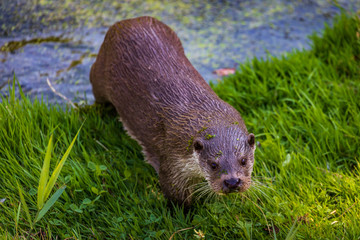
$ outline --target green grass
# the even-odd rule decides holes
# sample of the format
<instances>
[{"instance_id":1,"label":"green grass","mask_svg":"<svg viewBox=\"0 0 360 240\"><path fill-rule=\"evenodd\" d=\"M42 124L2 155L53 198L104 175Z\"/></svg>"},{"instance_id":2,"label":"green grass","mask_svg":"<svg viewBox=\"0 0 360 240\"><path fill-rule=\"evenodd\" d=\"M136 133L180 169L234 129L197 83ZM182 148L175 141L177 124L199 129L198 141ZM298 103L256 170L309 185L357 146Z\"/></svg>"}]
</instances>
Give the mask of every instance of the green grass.
<instances>
[{"instance_id":1,"label":"green grass","mask_svg":"<svg viewBox=\"0 0 360 240\"><path fill-rule=\"evenodd\" d=\"M360 182L359 171L360 149L360 23L357 18L340 15L332 27L326 27L322 37L312 36L312 49L307 51L295 51L281 58L270 57L266 60L255 60L241 65L239 71L216 84L211 84L216 93L240 111L250 131L255 133L260 145L257 149L254 171L254 186L246 194L220 198L216 201L197 202L188 214L176 207L172 210L167 207L167 202L162 195L155 171L143 161L140 147L123 130L113 111L99 106L84 107L77 110L64 110L58 106L49 106L41 101L17 100L10 88L10 97L0 103L0 199L6 199L0 206L0 235L5 239L21 239L25 237L39 239L63 238L86 239L168 239L179 230L172 239L198 239L203 233L206 239L333 239L358 239L360 235ZM35 218L37 211L37 191L43 162L51 134L54 140L50 170L55 168L82 124L84 124L52 193L65 184L66 190L30 232L31 224L21 201L17 181L20 185L31 219Z\"/></svg>"}]
</instances>

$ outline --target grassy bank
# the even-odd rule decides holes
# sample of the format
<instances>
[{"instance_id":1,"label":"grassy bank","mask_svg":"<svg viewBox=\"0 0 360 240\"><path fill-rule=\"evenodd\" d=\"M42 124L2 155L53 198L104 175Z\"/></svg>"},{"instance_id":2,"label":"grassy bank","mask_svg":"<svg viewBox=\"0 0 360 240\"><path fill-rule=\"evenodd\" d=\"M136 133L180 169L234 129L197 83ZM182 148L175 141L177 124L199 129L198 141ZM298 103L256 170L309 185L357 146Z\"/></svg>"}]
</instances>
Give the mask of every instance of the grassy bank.
<instances>
[{"instance_id":1,"label":"grassy bank","mask_svg":"<svg viewBox=\"0 0 360 240\"><path fill-rule=\"evenodd\" d=\"M250 131L255 133L258 141L254 171L254 186L246 194L220 198L216 201L197 202L187 215L178 207L171 211L161 193L155 171L143 161L139 146L125 134L113 111L98 106L65 111L57 106L48 106L42 102L16 99L13 94L0 104L0 234L5 239L32 237L36 239L66 238L81 239L170 239L197 239L204 235L206 239L282 239L295 237L301 239L332 239L336 238L355 239L360 238L360 180L359 176L360 138L360 26L358 18L342 16L337 19L332 28L326 27L322 37L312 36L312 49L308 51L297 51L280 58L271 57L267 60L255 60L241 65L237 73L212 86L218 95L240 111ZM32 220L37 212L37 187L50 135L54 136L54 149L50 169L54 169L82 124L84 124L67 161L60 174L55 190L66 184L66 189L58 200L30 232L31 225L20 197L16 181L21 187Z\"/></svg>"}]
</instances>

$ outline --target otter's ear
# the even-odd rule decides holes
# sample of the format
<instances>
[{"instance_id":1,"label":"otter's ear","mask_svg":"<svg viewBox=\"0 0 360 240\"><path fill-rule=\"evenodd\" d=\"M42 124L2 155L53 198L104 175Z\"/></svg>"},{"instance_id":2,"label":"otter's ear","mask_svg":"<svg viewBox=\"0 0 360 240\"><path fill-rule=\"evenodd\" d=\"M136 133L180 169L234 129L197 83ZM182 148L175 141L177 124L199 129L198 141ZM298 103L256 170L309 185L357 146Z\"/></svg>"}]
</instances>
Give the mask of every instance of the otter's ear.
<instances>
[{"instance_id":1,"label":"otter's ear","mask_svg":"<svg viewBox=\"0 0 360 240\"><path fill-rule=\"evenodd\" d=\"M254 147L255 141L255 137L253 133L250 133L248 136L248 142L251 147Z\"/></svg>"},{"instance_id":2,"label":"otter's ear","mask_svg":"<svg viewBox=\"0 0 360 240\"><path fill-rule=\"evenodd\" d=\"M197 140L196 140L193 145L195 150L195 151L200 152L204 147L203 143L201 141Z\"/></svg>"}]
</instances>

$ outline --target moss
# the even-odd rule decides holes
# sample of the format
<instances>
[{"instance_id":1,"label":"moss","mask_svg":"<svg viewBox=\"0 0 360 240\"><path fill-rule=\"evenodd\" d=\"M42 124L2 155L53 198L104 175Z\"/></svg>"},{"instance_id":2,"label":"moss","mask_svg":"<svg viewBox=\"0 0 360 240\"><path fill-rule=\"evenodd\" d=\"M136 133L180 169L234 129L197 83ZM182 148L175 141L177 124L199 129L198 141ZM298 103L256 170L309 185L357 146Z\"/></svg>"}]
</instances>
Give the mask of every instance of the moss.
<instances>
[{"instance_id":1,"label":"moss","mask_svg":"<svg viewBox=\"0 0 360 240\"><path fill-rule=\"evenodd\" d=\"M208 127L204 127L198 131L198 133L202 133L203 132L207 129L208 129Z\"/></svg>"},{"instance_id":2,"label":"moss","mask_svg":"<svg viewBox=\"0 0 360 240\"><path fill-rule=\"evenodd\" d=\"M190 139L189 141L188 139L188 145L186 149L186 151L190 151L190 147L192 146L194 138L194 137L193 135Z\"/></svg>"},{"instance_id":3,"label":"moss","mask_svg":"<svg viewBox=\"0 0 360 240\"><path fill-rule=\"evenodd\" d=\"M52 37L40 38L36 38L28 40L15 41L11 41L6 43L2 46L0 47L0 51L3 52L10 52L12 53L28 44L40 44L46 42L55 42L66 43L70 42L70 39L66 38L59 37L55 37L51 36Z\"/></svg>"},{"instance_id":4,"label":"moss","mask_svg":"<svg viewBox=\"0 0 360 240\"><path fill-rule=\"evenodd\" d=\"M207 134L205 136L206 141L207 140L209 140L215 137L217 135L213 134L215 135Z\"/></svg>"},{"instance_id":5,"label":"moss","mask_svg":"<svg viewBox=\"0 0 360 240\"><path fill-rule=\"evenodd\" d=\"M227 175L228 174L227 170L223 169L223 171L222 169L220 173L223 174Z\"/></svg>"}]
</instances>

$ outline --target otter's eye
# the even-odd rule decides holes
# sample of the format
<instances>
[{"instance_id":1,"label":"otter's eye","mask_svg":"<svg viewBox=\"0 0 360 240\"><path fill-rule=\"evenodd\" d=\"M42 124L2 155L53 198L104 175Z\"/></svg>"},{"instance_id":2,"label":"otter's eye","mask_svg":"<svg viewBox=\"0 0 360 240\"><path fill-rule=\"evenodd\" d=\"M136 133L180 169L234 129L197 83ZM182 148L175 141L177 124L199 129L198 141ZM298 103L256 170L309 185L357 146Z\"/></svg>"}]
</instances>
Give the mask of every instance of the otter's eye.
<instances>
[{"instance_id":1,"label":"otter's eye","mask_svg":"<svg viewBox=\"0 0 360 240\"><path fill-rule=\"evenodd\" d=\"M203 144L199 141L196 141L194 144L194 148L196 151L200 151L204 148Z\"/></svg>"},{"instance_id":2,"label":"otter's eye","mask_svg":"<svg viewBox=\"0 0 360 240\"><path fill-rule=\"evenodd\" d=\"M210 163L210 165L212 170L216 170L218 168L218 164L214 162Z\"/></svg>"},{"instance_id":3,"label":"otter's eye","mask_svg":"<svg viewBox=\"0 0 360 240\"><path fill-rule=\"evenodd\" d=\"M246 158L242 158L241 161L241 165L244 166L246 165L247 161L247 159Z\"/></svg>"}]
</instances>

